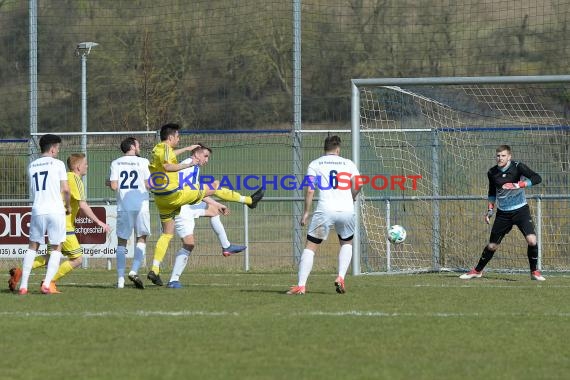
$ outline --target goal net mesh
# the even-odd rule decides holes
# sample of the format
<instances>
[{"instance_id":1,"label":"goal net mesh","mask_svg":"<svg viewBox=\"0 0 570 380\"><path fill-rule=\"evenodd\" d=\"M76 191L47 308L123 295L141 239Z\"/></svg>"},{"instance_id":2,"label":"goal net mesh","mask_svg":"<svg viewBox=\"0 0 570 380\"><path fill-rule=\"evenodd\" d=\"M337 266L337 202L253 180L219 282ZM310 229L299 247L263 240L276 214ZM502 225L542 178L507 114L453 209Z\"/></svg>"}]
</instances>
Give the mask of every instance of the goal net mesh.
<instances>
[{"instance_id":1,"label":"goal net mesh","mask_svg":"<svg viewBox=\"0 0 570 380\"><path fill-rule=\"evenodd\" d=\"M484 223L488 185L486 173L495 163L495 148L502 144L511 145L514 161L524 162L543 177L542 183L525 191L534 219L540 246L542 270L566 270L570 268L567 252L570 228L569 190L568 167L570 163L569 143L570 83L553 84L450 85L401 87L385 86L360 87L361 173L379 175L388 179L386 189L378 190L385 183L364 187L361 211L363 240L361 258L362 272L453 270L463 270L474 266L489 238L490 227ZM525 240L515 226L505 238L488 266L488 270L505 271L528 270ZM390 244L386 239L387 228L393 224L403 225L409 234L403 244ZM395 176L418 176L422 177L414 184L409 178L402 187L389 180Z\"/></svg>"}]
</instances>

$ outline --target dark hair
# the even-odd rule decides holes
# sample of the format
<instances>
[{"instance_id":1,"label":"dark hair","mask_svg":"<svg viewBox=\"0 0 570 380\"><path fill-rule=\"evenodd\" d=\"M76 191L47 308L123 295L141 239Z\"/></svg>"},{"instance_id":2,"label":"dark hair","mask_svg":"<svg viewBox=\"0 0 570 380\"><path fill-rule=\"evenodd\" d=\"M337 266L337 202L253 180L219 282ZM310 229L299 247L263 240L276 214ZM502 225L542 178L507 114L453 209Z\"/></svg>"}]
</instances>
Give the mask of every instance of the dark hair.
<instances>
[{"instance_id":1,"label":"dark hair","mask_svg":"<svg viewBox=\"0 0 570 380\"><path fill-rule=\"evenodd\" d=\"M178 130L179 132L180 127L178 124L170 123L163 125L160 130L160 137L161 141L163 141L167 140L169 136L174 135Z\"/></svg>"},{"instance_id":2,"label":"dark hair","mask_svg":"<svg viewBox=\"0 0 570 380\"><path fill-rule=\"evenodd\" d=\"M332 135L327 137L324 142L324 151L326 152L331 151L335 149L341 145L341 141L340 137L336 135Z\"/></svg>"},{"instance_id":3,"label":"dark hair","mask_svg":"<svg viewBox=\"0 0 570 380\"><path fill-rule=\"evenodd\" d=\"M51 134L48 134L41 136L39 140L39 144L41 153L45 153L49 151L51 147L62 142L61 138L58 136Z\"/></svg>"},{"instance_id":4,"label":"dark hair","mask_svg":"<svg viewBox=\"0 0 570 380\"><path fill-rule=\"evenodd\" d=\"M496 149L496 153L502 152L503 151L507 151L510 155L511 153L511 147L508 145L499 145Z\"/></svg>"},{"instance_id":5,"label":"dark hair","mask_svg":"<svg viewBox=\"0 0 570 380\"><path fill-rule=\"evenodd\" d=\"M212 149L209 147L201 143L197 143L198 147L193 150L192 149L191 155L199 151L206 150L207 150L211 153L212 153Z\"/></svg>"},{"instance_id":6,"label":"dark hair","mask_svg":"<svg viewBox=\"0 0 570 380\"><path fill-rule=\"evenodd\" d=\"M120 147L123 153L127 153L133 147L137 144L134 143L137 141L135 137L127 137L121 142Z\"/></svg>"}]
</instances>

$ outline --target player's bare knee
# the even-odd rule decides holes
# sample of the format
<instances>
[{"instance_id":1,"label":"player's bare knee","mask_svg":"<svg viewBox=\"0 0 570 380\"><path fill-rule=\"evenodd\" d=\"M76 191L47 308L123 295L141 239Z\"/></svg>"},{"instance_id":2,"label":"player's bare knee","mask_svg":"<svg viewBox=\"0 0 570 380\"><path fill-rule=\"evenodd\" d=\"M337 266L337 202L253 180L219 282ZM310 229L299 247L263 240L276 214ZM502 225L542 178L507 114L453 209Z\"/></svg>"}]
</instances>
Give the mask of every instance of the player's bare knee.
<instances>
[{"instance_id":1,"label":"player's bare knee","mask_svg":"<svg viewBox=\"0 0 570 380\"><path fill-rule=\"evenodd\" d=\"M532 234L526 236L526 239L529 246L536 246L537 244L537 239L536 235Z\"/></svg>"},{"instance_id":2,"label":"player's bare knee","mask_svg":"<svg viewBox=\"0 0 570 380\"><path fill-rule=\"evenodd\" d=\"M487 245L487 249L493 252L495 252L498 248L498 244L494 243L490 243Z\"/></svg>"},{"instance_id":3,"label":"player's bare knee","mask_svg":"<svg viewBox=\"0 0 570 380\"><path fill-rule=\"evenodd\" d=\"M170 219L170 220L162 222L162 232L161 236L164 235L173 235L175 231L175 224L173 219Z\"/></svg>"},{"instance_id":4,"label":"player's bare knee","mask_svg":"<svg viewBox=\"0 0 570 380\"><path fill-rule=\"evenodd\" d=\"M190 247L190 250L194 248L195 242L193 234L192 234L185 236L182 240L183 246L185 249L189 249L187 248Z\"/></svg>"},{"instance_id":5,"label":"player's bare knee","mask_svg":"<svg viewBox=\"0 0 570 380\"><path fill-rule=\"evenodd\" d=\"M83 255L81 255L77 257L69 260L70 264L71 264L72 268L76 268L82 264L83 260Z\"/></svg>"}]
</instances>

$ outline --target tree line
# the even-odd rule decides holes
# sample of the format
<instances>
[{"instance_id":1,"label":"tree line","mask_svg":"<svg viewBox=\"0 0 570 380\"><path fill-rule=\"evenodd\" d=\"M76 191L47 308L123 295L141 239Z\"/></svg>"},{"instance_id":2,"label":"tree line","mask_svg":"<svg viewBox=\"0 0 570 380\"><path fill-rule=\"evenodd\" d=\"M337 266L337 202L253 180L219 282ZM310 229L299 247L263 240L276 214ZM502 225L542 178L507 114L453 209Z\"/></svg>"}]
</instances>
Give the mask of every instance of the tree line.
<instances>
[{"instance_id":1,"label":"tree line","mask_svg":"<svg viewBox=\"0 0 570 380\"><path fill-rule=\"evenodd\" d=\"M87 58L88 122L90 131L133 130L153 130L166 121L179 121L186 129L266 129L291 127L293 103L293 11L291 2L273 1L139 1L62 0L57 2L38 2L38 128L40 132L81 130L81 65L73 47L79 42L94 41L100 44ZM396 77L565 74L570 56L570 39L565 20L570 13L570 5L544 1L538 7L512 12L521 1L503 2L489 10L487 1L449 2L430 0L418 4L411 0L303 0L301 18L301 53L302 118L305 124L347 123L350 118L350 78ZM0 1L0 100L3 110L0 116L2 137L28 136L29 119L28 67L29 51L29 18L27 1ZM560 102L568 102L569 94L560 94Z\"/></svg>"}]
</instances>

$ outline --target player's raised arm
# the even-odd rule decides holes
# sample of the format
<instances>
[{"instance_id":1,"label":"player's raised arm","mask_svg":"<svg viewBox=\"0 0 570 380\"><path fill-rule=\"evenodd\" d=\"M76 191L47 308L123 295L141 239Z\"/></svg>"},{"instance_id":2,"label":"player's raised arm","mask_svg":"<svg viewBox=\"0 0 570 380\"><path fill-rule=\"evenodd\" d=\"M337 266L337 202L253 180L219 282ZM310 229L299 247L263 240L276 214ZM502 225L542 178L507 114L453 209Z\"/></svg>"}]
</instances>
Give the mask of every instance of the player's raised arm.
<instances>
[{"instance_id":1,"label":"player's raised arm","mask_svg":"<svg viewBox=\"0 0 570 380\"><path fill-rule=\"evenodd\" d=\"M188 152L192 152L196 149L202 146L200 145L202 144L192 144L194 145L186 146L186 147L174 150L174 152L177 156L183 153Z\"/></svg>"},{"instance_id":2,"label":"player's raised arm","mask_svg":"<svg viewBox=\"0 0 570 380\"><path fill-rule=\"evenodd\" d=\"M195 165L195 163L192 159L192 162L184 163L174 163L164 162L163 165L165 171L170 172L176 172L182 170L187 169Z\"/></svg>"},{"instance_id":3,"label":"player's raised arm","mask_svg":"<svg viewBox=\"0 0 570 380\"><path fill-rule=\"evenodd\" d=\"M79 201L79 207L83 213L85 215L95 222L98 225L103 228L103 230L107 233L111 232L110 231L110 226L100 220L95 214L87 202L83 200Z\"/></svg>"}]
</instances>

